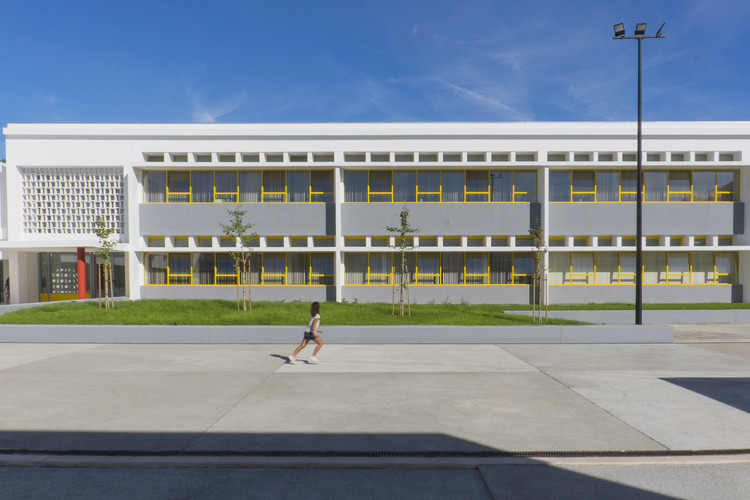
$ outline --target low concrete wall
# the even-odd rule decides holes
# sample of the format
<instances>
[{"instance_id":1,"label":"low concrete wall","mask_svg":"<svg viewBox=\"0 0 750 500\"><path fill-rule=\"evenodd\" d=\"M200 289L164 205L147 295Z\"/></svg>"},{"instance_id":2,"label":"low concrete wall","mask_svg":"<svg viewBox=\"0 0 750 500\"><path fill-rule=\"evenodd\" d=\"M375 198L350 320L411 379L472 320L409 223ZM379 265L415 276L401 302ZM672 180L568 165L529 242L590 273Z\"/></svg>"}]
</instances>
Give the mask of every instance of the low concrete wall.
<instances>
[{"instance_id":1,"label":"low concrete wall","mask_svg":"<svg viewBox=\"0 0 750 500\"><path fill-rule=\"evenodd\" d=\"M544 343L557 344L568 343L671 343L675 339L672 327L664 325L633 326L629 325L601 325L567 326L328 326L323 337L326 343L347 344L501 344ZM132 326L52 325L0 325L0 342L44 343L240 343L297 343L302 340L303 326Z\"/></svg>"},{"instance_id":2,"label":"low concrete wall","mask_svg":"<svg viewBox=\"0 0 750 500\"><path fill-rule=\"evenodd\" d=\"M657 324L730 323L750 323L750 309L723 309L719 310L642 310L643 324ZM566 319L604 325L613 325L618 324L629 325L634 323L635 315L635 310L550 310L549 318ZM514 314L531 315L531 311L518 311L508 310L507 313Z\"/></svg>"}]
</instances>

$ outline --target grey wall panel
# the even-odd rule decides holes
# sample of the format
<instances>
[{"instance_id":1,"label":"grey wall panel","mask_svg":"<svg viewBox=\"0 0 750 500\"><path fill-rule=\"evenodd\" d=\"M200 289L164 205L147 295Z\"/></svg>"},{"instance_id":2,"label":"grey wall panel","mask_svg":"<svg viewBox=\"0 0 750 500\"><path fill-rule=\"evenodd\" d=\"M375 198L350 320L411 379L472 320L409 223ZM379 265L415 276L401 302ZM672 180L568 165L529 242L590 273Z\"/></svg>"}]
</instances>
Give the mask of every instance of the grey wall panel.
<instances>
[{"instance_id":1,"label":"grey wall panel","mask_svg":"<svg viewBox=\"0 0 750 500\"><path fill-rule=\"evenodd\" d=\"M529 293L530 287L526 286L423 286L411 286L410 295L412 304L444 303L449 304L459 304L463 303L478 304L529 304ZM356 286L348 285L343 288L342 298L350 302L356 301L361 302L378 302L391 303L393 295L392 288L387 286ZM396 301L399 301L397 288L396 293Z\"/></svg>"},{"instance_id":2,"label":"grey wall panel","mask_svg":"<svg viewBox=\"0 0 750 500\"><path fill-rule=\"evenodd\" d=\"M228 211L236 208L238 204L141 204L139 210L141 235L219 235L223 234L219 223L230 223ZM253 224L252 230L261 235L333 235L335 225L332 220L334 212L333 205L320 203L306 204L287 203L283 204L239 204L247 213L244 220Z\"/></svg>"},{"instance_id":3,"label":"grey wall panel","mask_svg":"<svg viewBox=\"0 0 750 500\"><path fill-rule=\"evenodd\" d=\"M662 286L643 286L643 303L685 303L708 302L732 302L734 287L730 285L696 285ZM616 286L612 285L598 286L555 285L549 287L549 304L577 304L618 302L623 303L635 303L635 289L633 285L625 286Z\"/></svg>"},{"instance_id":4,"label":"grey wall panel","mask_svg":"<svg viewBox=\"0 0 750 500\"><path fill-rule=\"evenodd\" d=\"M519 203L457 203L451 204L405 203L410 213L409 221L411 226L419 229L419 235L526 235L535 218L540 216L539 204ZM342 205L342 231L344 235L391 235L386 229L388 225L397 227L400 223L399 213L404 205L393 203L378 204L374 203L349 203Z\"/></svg>"},{"instance_id":5,"label":"grey wall panel","mask_svg":"<svg viewBox=\"0 0 750 500\"><path fill-rule=\"evenodd\" d=\"M691 235L732 234L744 232L743 208L739 208L733 203L673 203L643 203L643 231L645 235ZM551 203L549 211L548 234L553 235L625 235L635 234L636 203Z\"/></svg>"},{"instance_id":6,"label":"grey wall panel","mask_svg":"<svg viewBox=\"0 0 750 500\"><path fill-rule=\"evenodd\" d=\"M141 299L219 299L236 301L237 295L236 287L230 286L202 286L198 287L184 286L141 286ZM251 288L252 297L253 301L335 301L335 288L319 286L314 287L302 286L256 286Z\"/></svg>"}]
</instances>

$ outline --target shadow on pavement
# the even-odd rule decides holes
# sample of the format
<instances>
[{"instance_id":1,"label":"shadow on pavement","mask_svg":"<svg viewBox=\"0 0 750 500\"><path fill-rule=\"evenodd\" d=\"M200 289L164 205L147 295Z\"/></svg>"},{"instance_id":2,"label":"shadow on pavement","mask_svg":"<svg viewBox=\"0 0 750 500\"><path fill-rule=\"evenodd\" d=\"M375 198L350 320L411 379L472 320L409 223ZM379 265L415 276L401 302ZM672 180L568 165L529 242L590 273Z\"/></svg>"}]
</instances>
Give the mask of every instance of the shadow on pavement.
<instances>
[{"instance_id":1,"label":"shadow on pavement","mask_svg":"<svg viewBox=\"0 0 750 500\"><path fill-rule=\"evenodd\" d=\"M698 377L689 377L687 378L661 378L666 381L741 410L750 413L750 378Z\"/></svg>"},{"instance_id":2,"label":"shadow on pavement","mask_svg":"<svg viewBox=\"0 0 750 500\"><path fill-rule=\"evenodd\" d=\"M525 458L520 467L466 462L467 458L487 458L518 457L522 454L495 449L444 434L290 433L257 434L229 433L174 433L23 431L0 431L0 477L7 491L22 491L27 497L44 498L97 494L91 488L117 488L119 498L143 497L144 480L152 484L146 498L161 498L165 493L192 496L197 476L210 483L221 481L220 488L207 490L214 495L226 488L224 498L234 498L233 484L237 484L237 499L253 490L252 498L277 498L299 494L311 498L613 498L653 499L670 497L631 486L552 466L532 458ZM115 457L173 457L174 461L155 466L139 466L125 462L121 465L95 466L96 459L111 459ZM239 462L217 467L216 457L255 457L250 465ZM45 457L61 457L68 469L46 469ZM325 489L318 493L298 481L303 477L315 483L326 477ZM23 467L14 467L9 457L38 456L39 460L28 459ZM304 459L337 458L333 463L314 463L315 474ZM299 459L298 465L275 466L277 458ZM398 462L398 458L420 458L418 466ZM352 463L361 458L382 459L369 462ZM50 483L50 474L62 476ZM194 458L186 468L185 457Z\"/></svg>"}]
</instances>

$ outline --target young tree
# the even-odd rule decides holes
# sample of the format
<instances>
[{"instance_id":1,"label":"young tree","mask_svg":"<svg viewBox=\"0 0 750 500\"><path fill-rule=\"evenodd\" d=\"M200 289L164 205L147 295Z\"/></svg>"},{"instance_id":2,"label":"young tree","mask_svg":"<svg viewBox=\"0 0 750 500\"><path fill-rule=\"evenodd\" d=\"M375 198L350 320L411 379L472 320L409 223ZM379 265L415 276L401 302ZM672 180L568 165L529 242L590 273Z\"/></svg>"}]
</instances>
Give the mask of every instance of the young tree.
<instances>
[{"instance_id":1,"label":"young tree","mask_svg":"<svg viewBox=\"0 0 750 500\"><path fill-rule=\"evenodd\" d=\"M250 229L254 226L252 223L245 222L244 218L247 211L238 206L235 210L227 210L230 217L230 224L219 223L223 232L226 236L234 239L236 245L234 250L229 252L235 263L235 269L238 274L237 287L237 309L240 310L240 289L242 292L242 308L246 311L252 308L250 285L250 261L252 250L248 245L251 240L259 238L256 232L249 233ZM247 303L245 298L247 292Z\"/></svg>"},{"instance_id":2,"label":"young tree","mask_svg":"<svg viewBox=\"0 0 750 500\"><path fill-rule=\"evenodd\" d=\"M99 302L99 307L102 308L101 300L102 296L101 289L102 276L104 280L104 290L105 308L109 310L111 301L111 307L114 308L113 291L113 285L111 259L111 251L116 245L118 241L109 239L115 230L107 227L105 222L101 217L96 220L94 232L99 239L100 247L97 251L97 256L104 262L98 264Z\"/></svg>"},{"instance_id":3,"label":"young tree","mask_svg":"<svg viewBox=\"0 0 750 500\"><path fill-rule=\"evenodd\" d=\"M538 311L538 317L540 324L542 319L542 294L546 280L546 268L544 264L544 256L547 250L544 244L544 230L541 226L539 219L536 218L534 227L529 229L529 233L533 238L533 244L534 248L533 252L534 261L535 265L533 279L533 298L532 315L536 323ZM543 297L546 304L546 292Z\"/></svg>"},{"instance_id":4,"label":"young tree","mask_svg":"<svg viewBox=\"0 0 750 500\"><path fill-rule=\"evenodd\" d=\"M399 299L400 309L400 315L404 316L404 291L408 292L408 272L406 258L407 252L414 249L412 242L408 235L418 232L418 229L412 228L409 224L409 210L404 206L400 213L400 227L388 226L385 228L390 232L398 234L396 244L393 248L394 252L398 252L400 256L399 285L400 289ZM393 314L395 314L395 295L393 301ZM410 314L410 299L409 301L409 316Z\"/></svg>"}]
</instances>

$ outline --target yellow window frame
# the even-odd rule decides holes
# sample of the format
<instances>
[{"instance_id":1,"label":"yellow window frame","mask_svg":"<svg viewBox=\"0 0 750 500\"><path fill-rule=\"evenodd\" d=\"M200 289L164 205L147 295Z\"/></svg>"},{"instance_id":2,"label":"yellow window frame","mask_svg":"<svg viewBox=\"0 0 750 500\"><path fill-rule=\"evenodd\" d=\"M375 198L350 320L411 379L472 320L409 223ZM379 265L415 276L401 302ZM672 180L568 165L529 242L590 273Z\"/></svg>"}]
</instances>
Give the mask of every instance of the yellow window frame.
<instances>
[{"instance_id":1,"label":"yellow window frame","mask_svg":"<svg viewBox=\"0 0 750 500\"><path fill-rule=\"evenodd\" d=\"M538 200L538 192L536 188L534 191L520 191L516 190L516 176L519 171L513 169L513 202L523 202L518 200L517 201L517 196L521 195L525 195L534 194L534 197ZM533 185L537 186L538 180L538 174L534 171L537 182ZM526 170L522 172L527 172Z\"/></svg>"},{"instance_id":2,"label":"yellow window frame","mask_svg":"<svg viewBox=\"0 0 750 500\"><path fill-rule=\"evenodd\" d=\"M384 203L393 202L393 173L391 170L383 171L368 171L368 181L367 185L368 195L368 202L371 202L371 196L385 196L391 198ZM388 184L390 187L390 191L371 191L370 187L371 185L371 177L373 173L383 174L387 173L389 178Z\"/></svg>"},{"instance_id":3,"label":"yellow window frame","mask_svg":"<svg viewBox=\"0 0 750 500\"><path fill-rule=\"evenodd\" d=\"M713 266L714 284L732 284L737 283L737 279L739 270L737 259L737 254L732 252L713 252ZM737 272L733 273L719 273L717 270L717 261L719 253L729 253L733 255L734 263L734 267ZM721 281L719 277L733 277L734 279L725 281Z\"/></svg>"},{"instance_id":4,"label":"yellow window frame","mask_svg":"<svg viewBox=\"0 0 750 500\"><path fill-rule=\"evenodd\" d=\"M261 285L266 286L285 286L288 282L288 261L286 253L281 253L273 252L271 253L263 253L262 256L260 279ZM266 273L266 258L270 256L278 257L279 255L283 255L284 259L284 273ZM282 283L266 283L266 278L281 278Z\"/></svg>"},{"instance_id":5,"label":"yellow window frame","mask_svg":"<svg viewBox=\"0 0 750 500\"><path fill-rule=\"evenodd\" d=\"M220 278L234 277L236 283L232 283L225 285L220 286L236 286L239 280L239 270L237 266L236 260L231 258L231 254L224 252L214 253L214 283L218 284ZM230 258L233 262L234 273L229 274L225 274L219 273L218 264L218 259L219 255L225 255Z\"/></svg>"},{"instance_id":6,"label":"yellow window frame","mask_svg":"<svg viewBox=\"0 0 750 500\"><path fill-rule=\"evenodd\" d=\"M596 279L597 268L596 259L596 254L593 252L577 252L573 253L570 253L570 266L569 270L570 282L571 285L596 285ZM592 272L574 272L573 265L573 259L574 255L585 255L587 254L591 256ZM586 280L592 279L593 282L585 283L576 283L576 278L586 278Z\"/></svg>"},{"instance_id":7,"label":"yellow window frame","mask_svg":"<svg viewBox=\"0 0 750 500\"><path fill-rule=\"evenodd\" d=\"M309 267L308 271L309 281L309 286L329 286L325 283L321 283L319 278L333 278L334 274L313 273L312 263L313 259L313 252L308 254ZM314 281L318 281L318 283L314 283ZM333 283L333 280L330 281Z\"/></svg>"},{"instance_id":8,"label":"yellow window frame","mask_svg":"<svg viewBox=\"0 0 750 500\"><path fill-rule=\"evenodd\" d=\"M287 170L262 170L261 185L261 203L284 203L288 200L287 193L288 189L287 184ZM266 191L265 180L267 174L272 173L279 173L279 172L283 174L283 181L284 191ZM266 196L275 196L277 195L281 195L283 201L266 201Z\"/></svg>"},{"instance_id":9,"label":"yellow window frame","mask_svg":"<svg viewBox=\"0 0 750 500\"><path fill-rule=\"evenodd\" d=\"M198 236L196 240L197 246L200 248L211 248L213 245L213 241L212 237L208 236ZM209 244L205 246L202 244L207 240Z\"/></svg>"},{"instance_id":10,"label":"yellow window frame","mask_svg":"<svg viewBox=\"0 0 750 500\"><path fill-rule=\"evenodd\" d=\"M393 281L393 257L391 253L377 252L378 254L382 253L388 256L390 272L388 273L371 273L371 265L372 253L368 253L367 274L367 285L391 285ZM379 278L385 278L385 283L373 283L372 277Z\"/></svg>"},{"instance_id":11,"label":"yellow window frame","mask_svg":"<svg viewBox=\"0 0 750 500\"><path fill-rule=\"evenodd\" d=\"M635 283L636 277L636 272L623 272L622 267L622 261L623 253L618 251L618 284L631 284ZM624 281L623 276L628 278L632 278L632 281L628 280Z\"/></svg>"},{"instance_id":12,"label":"yellow window frame","mask_svg":"<svg viewBox=\"0 0 750 500\"><path fill-rule=\"evenodd\" d=\"M717 169L715 172L715 202L734 202L731 200L719 200L720 195L725 195L730 194L735 196L731 197L738 201L740 200L739 195L739 188L741 180L740 177L740 171L736 170L721 170ZM735 185L738 189L735 191L719 191L718 177L719 171L730 171L735 173Z\"/></svg>"},{"instance_id":13,"label":"yellow window frame","mask_svg":"<svg viewBox=\"0 0 750 500\"><path fill-rule=\"evenodd\" d=\"M438 199L437 203L438 202L442 202L442 170L429 170L425 171L417 171L416 196L417 201L420 202L420 195L437 195ZM420 190L419 183L419 173L427 173L429 172L437 172L439 179L438 183L439 191L424 191Z\"/></svg>"},{"instance_id":14,"label":"yellow window frame","mask_svg":"<svg viewBox=\"0 0 750 500\"><path fill-rule=\"evenodd\" d=\"M193 262L191 253L167 253L167 284L173 286L183 286L192 285ZM186 274L182 273L172 273L172 256L181 256L179 257L187 256L189 263L189 273ZM173 277L177 278L180 277L187 278L188 283L180 284L174 284L170 282Z\"/></svg>"},{"instance_id":15,"label":"yellow window frame","mask_svg":"<svg viewBox=\"0 0 750 500\"><path fill-rule=\"evenodd\" d=\"M669 176L672 172L668 170L667 173L667 202L693 202L693 194L694 188L692 170L687 170L681 169L675 171L680 172L687 172L689 177L689 183L690 187L689 191L672 191L670 187ZM672 200L671 197L674 193L674 195L685 194L689 195L687 200Z\"/></svg>"},{"instance_id":16,"label":"yellow window frame","mask_svg":"<svg viewBox=\"0 0 750 500\"><path fill-rule=\"evenodd\" d=\"M596 171L590 170L570 170L570 198L571 202L585 203L596 202L597 198L597 180ZM594 191L578 191L574 189L574 181L573 177L575 172L588 172L593 174L594 183ZM592 195L593 199L584 201L577 201L574 199L574 195Z\"/></svg>"},{"instance_id":17,"label":"yellow window frame","mask_svg":"<svg viewBox=\"0 0 750 500\"><path fill-rule=\"evenodd\" d=\"M428 252L424 253L416 253L415 285L420 285L420 278L430 278L435 279L435 283L423 283L427 285L438 285L442 284L442 253L437 253ZM437 257L438 267L438 273L421 273L419 263L422 257L433 258Z\"/></svg>"},{"instance_id":18,"label":"yellow window frame","mask_svg":"<svg viewBox=\"0 0 750 500\"><path fill-rule=\"evenodd\" d=\"M165 239L167 239L163 236L148 236L147 241L147 246L150 248L164 248L165 246ZM160 245L152 245L152 242L159 242L162 244Z\"/></svg>"},{"instance_id":19,"label":"yellow window frame","mask_svg":"<svg viewBox=\"0 0 750 500\"><path fill-rule=\"evenodd\" d=\"M192 203L192 176L190 171L182 170L176 170L172 171L166 171L166 184L165 188L166 200L167 203ZM170 176L174 174L187 174L188 178L188 191L170 191L169 187L170 183ZM187 196L188 201L170 201L170 196Z\"/></svg>"},{"instance_id":20,"label":"yellow window frame","mask_svg":"<svg viewBox=\"0 0 750 500\"><path fill-rule=\"evenodd\" d=\"M691 253L682 251L684 252L666 252L666 284L692 284L692 262ZM688 261L688 272L670 272L670 257L675 254L686 254ZM676 280L679 278L679 283L670 283L671 280Z\"/></svg>"},{"instance_id":21,"label":"yellow window frame","mask_svg":"<svg viewBox=\"0 0 750 500\"><path fill-rule=\"evenodd\" d=\"M471 170L467 170L463 172L465 177L464 186L464 201L467 203L481 203L490 201L490 191L489 174L489 170L481 170L477 171ZM477 174L479 173L484 173L485 175L486 190L482 191L469 191L468 186L467 187L468 182L467 177L472 174ZM486 197L486 199L481 201L468 201L469 195L481 195Z\"/></svg>"},{"instance_id":22,"label":"yellow window frame","mask_svg":"<svg viewBox=\"0 0 750 500\"><path fill-rule=\"evenodd\" d=\"M322 174L329 173L329 171L323 170L310 170L309 173L310 182L309 183L309 199L311 203L318 203L312 200L314 196L323 195L331 195L332 198L334 193L333 191L313 191L313 174ZM332 180L332 187L336 182ZM332 171L330 176L333 176ZM319 202L320 203L324 202Z\"/></svg>"},{"instance_id":23,"label":"yellow window frame","mask_svg":"<svg viewBox=\"0 0 750 500\"><path fill-rule=\"evenodd\" d=\"M237 203L239 200L239 171L235 170L231 171L214 171L214 203ZM217 185L216 178L218 174L228 173L233 172L235 175L235 191L223 192L225 191L218 191L216 187ZM219 198L225 196L234 196L234 200L226 201L218 201Z\"/></svg>"},{"instance_id":24,"label":"yellow window frame","mask_svg":"<svg viewBox=\"0 0 750 500\"><path fill-rule=\"evenodd\" d=\"M464 252L463 256L464 258L463 272L464 280L463 284L472 286L483 285L488 285L490 282L490 258L488 252ZM486 266L485 273L468 273L467 271L466 262L468 254L484 255ZM484 283L469 283L468 277L479 277L483 278Z\"/></svg>"}]
</instances>

